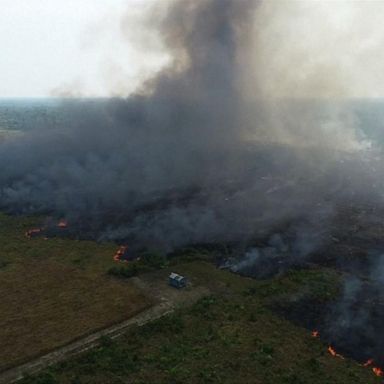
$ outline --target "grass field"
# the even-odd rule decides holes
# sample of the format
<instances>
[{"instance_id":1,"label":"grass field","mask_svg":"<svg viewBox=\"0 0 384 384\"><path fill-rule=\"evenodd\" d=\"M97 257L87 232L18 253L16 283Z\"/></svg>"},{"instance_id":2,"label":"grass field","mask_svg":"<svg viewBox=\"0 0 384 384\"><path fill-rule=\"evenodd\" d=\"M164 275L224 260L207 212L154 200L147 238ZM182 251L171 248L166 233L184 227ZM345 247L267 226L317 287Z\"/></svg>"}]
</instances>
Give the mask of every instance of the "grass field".
<instances>
[{"instance_id":1,"label":"grass field","mask_svg":"<svg viewBox=\"0 0 384 384\"><path fill-rule=\"evenodd\" d=\"M105 273L114 264L112 257L116 250L116 246L112 244L99 245L93 242L71 240L58 238L45 240L41 238L29 239L24 236L25 231L37 225L37 218L23 218L0 215L0 371L28 360L91 332L128 318L149 306L152 302L127 280L118 280Z\"/></svg>"},{"instance_id":2,"label":"grass field","mask_svg":"<svg viewBox=\"0 0 384 384\"><path fill-rule=\"evenodd\" d=\"M338 273L325 269L317 269L302 271L292 271L284 276L262 281L243 278L200 261L181 264L172 268L191 279L193 286L205 284L213 294L204 298L190 308L180 308L173 314L139 328L133 329L121 338L113 341L108 339L103 340L100 347L45 371L38 376L26 378L22 384L83 384L162 383L166 384L187 383L217 383L294 384L360 384L378 383L382 380L374 376L370 369L362 367L355 361L333 357L327 352L327 345L317 338L313 338L310 331L296 326L271 311L270 304L301 292L305 292L315 299L324 300L333 296L338 289ZM166 276L169 270L158 271L161 276Z\"/></svg>"}]
</instances>

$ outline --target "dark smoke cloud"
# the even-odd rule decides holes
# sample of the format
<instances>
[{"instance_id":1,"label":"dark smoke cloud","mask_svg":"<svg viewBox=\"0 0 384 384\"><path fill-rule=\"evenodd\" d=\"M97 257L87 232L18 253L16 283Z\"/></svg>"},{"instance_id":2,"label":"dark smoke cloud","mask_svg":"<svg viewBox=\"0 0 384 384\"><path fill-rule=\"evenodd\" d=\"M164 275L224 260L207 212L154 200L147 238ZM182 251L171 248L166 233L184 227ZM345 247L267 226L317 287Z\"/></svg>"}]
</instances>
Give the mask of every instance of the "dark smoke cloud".
<instances>
[{"instance_id":1,"label":"dark smoke cloud","mask_svg":"<svg viewBox=\"0 0 384 384\"><path fill-rule=\"evenodd\" d=\"M303 243L299 222L322 227L331 221L337 204L376 198L381 203L380 182L368 192L366 187L378 178L372 170L372 151L364 150L350 112L323 102L314 103L279 99L263 98L261 79L250 74L257 71L249 58L252 39L256 39L260 3L252 0L184 0L167 3L166 12L155 12L157 29L173 59L171 64L146 83L137 93L125 99L109 99L103 105L90 101L68 102L61 107L72 117L66 127L40 127L25 135L1 144L0 204L4 210L26 213L44 213L67 217L74 230L101 240L119 240L170 248L188 243L226 241L245 241L279 231L277 227L290 227L299 236L295 243L303 254L313 250Z\"/></svg>"},{"instance_id":2,"label":"dark smoke cloud","mask_svg":"<svg viewBox=\"0 0 384 384\"><path fill-rule=\"evenodd\" d=\"M68 101L61 106L61 115L66 116L65 124L35 127L22 135L3 138L0 142L0 208L15 213L40 213L67 219L74 234L103 241L112 240L134 246L154 246L168 250L191 243L222 242L236 243L240 250L224 265L233 271L260 277L266 277L307 262L312 254L324 261L331 252L336 253L343 270L358 237L354 229L350 231L351 244L342 257L338 253L347 236L343 227L354 227L347 217L338 228L341 212L365 207L370 228L377 228L377 211L383 212L383 174L382 147L370 139L352 105L341 98L348 97L349 84L340 73L336 53L322 57L322 49L316 50L299 40L295 33L287 33L297 25L305 26L301 11L319 7L324 11L323 2L312 3L296 1L216 0L163 1L149 16L148 23L160 36L171 58L170 64L148 81L134 94L124 99ZM369 285L358 273L346 280L342 294L329 311L330 317L325 320L328 338L350 352L359 344L366 344L354 356L359 359L382 356L382 339L375 336L383 315L383 259L381 250L367 263ZM322 33L308 39L324 46ZM380 126L380 120L369 112L370 124ZM371 241L376 245L381 241L381 233ZM330 26L320 21L321 33ZM331 27L333 41L338 25ZM369 299L373 296L380 303L379 307ZM338 45L333 44L331 53L338 52Z\"/></svg>"}]
</instances>

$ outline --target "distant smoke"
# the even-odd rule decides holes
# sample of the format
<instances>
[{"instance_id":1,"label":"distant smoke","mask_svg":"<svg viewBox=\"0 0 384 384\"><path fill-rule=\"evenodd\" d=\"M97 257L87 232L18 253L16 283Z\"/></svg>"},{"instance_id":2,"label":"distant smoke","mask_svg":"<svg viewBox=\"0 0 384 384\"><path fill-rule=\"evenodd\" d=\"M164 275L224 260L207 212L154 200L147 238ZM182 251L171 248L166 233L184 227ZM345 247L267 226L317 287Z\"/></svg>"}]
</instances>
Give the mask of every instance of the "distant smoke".
<instances>
[{"instance_id":1,"label":"distant smoke","mask_svg":"<svg viewBox=\"0 0 384 384\"><path fill-rule=\"evenodd\" d=\"M288 99L285 84L284 95L273 93L263 80L263 62L274 55L265 49L275 40L268 40L262 28L273 15L271 2L262 3L252 0L183 0L166 2L166 7L152 14L156 19L155 26L172 58L170 65L144 84L137 93L125 99L111 99L103 105L89 101L66 103L61 107L70 114L72 123L60 128L43 126L15 139L1 144L0 203L2 208L11 212L46 213L67 218L71 227L84 234L102 240L114 240L153 245L168 249L188 243L227 241L248 241L253 238L276 233L292 224L300 233L300 223L309 223L314 228L326 228L334 213L335 206L374 199L375 203L381 203L381 182L372 161L379 163L374 150L361 132L352 111L339 102ZM318 239L308 247L308 237L298 236L296 254L308 254ZM285 73L275 73L281 79L296 68L287 66ZM284 2L276 2L276 12L282 7ZM258 50L267 57L258 57ZM328 87L335 83L332 77Z\"/></svg>"},{"instance_id":2,"label":"distant smoke","mask_svg":"<svg viewBox=\"0 0 384 384\"><path fill-rule=\"evenodd\" d=\"M258 278L264 278L273 276L279 273L282 273L293 267L303 266L307 264L312 253L321 249L329 244L331 232L329 224L332 218L332 212L323 209L323 212L314 209L308 217L301 217L299 223L291 222L285 226L283 234L275 233L268 237L267 241L264 245L254 246L247 250L244 255L240 255L240 258L232 257L224 261L220 268L228 268L232 271L245 275Z\"/></svg>"}]
</instances>

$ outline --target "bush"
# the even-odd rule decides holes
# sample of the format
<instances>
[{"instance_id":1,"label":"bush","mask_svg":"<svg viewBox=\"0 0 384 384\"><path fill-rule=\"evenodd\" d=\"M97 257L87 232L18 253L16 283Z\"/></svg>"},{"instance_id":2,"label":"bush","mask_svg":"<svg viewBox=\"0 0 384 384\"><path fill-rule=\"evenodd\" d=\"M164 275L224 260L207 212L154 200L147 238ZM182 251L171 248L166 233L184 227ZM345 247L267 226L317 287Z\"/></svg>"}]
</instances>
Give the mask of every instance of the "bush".
<instances>
[{"instance_id":1,"label":"bush","mask_svg":"<svg viewBox=\"0 0 384 384\"><path fill-rule=\"evenodd\" d=\"M152 268L157 269L165 267L168 263L167 264L167 259L165 255L159 251L146 251L141 254L141 259L143 263Z\"/></svg>"},{"instance_id":2,"label":"bush","mask_svg":"<svg viewBox=\"0 0 384 384\"><path fill-rule=\"evenodd\" d=\"M55 384L58 382L54 375L50 372L46 372L34 377L27 374L25 374L23 380L19 383L26 384Z\"/></svg>"},{"instance_id":3,"label":"bush","mask_svg":"<svg viewBox=\"0 0 384 384\"><path fill-rule=\"evenodd\" d=\"M107 348L112 346L113 345L113 341L110 336L104 335L100 337L100 346L104 348Z\"/></svg>"},{"instance_id":4,"label":"bush","mask_svg":"<svg viewBox=\"0 0 384 384\"><path fill-rule=\"evenodd\" d=\"M116 266L112 267L108 270L108 274L119 278L129 278L137 275L138 271L137 265L132 263L126 266Z\"/></svg>"},{"instance_id":5,"label":"bush","mask_svg":"<svg viewBox=\"0 0 384 384\"><path fill-rule=\"evenodd\" d=\"M206 296L197 301L192 307L192 313L197 314L206 314L210 307L212 307L217 301L216 297L212 296Z\"/></svg>"},{"instance_id":6,"label":"bush","mask_svg":"<svg viewBox=\"0 0 384 384\"><path fill-rule=\"evenodd\" d=\"M0 261L0 269L2 269L8 266L10 263L9 261L1 260Z\"/></svg>"}]
</instances>

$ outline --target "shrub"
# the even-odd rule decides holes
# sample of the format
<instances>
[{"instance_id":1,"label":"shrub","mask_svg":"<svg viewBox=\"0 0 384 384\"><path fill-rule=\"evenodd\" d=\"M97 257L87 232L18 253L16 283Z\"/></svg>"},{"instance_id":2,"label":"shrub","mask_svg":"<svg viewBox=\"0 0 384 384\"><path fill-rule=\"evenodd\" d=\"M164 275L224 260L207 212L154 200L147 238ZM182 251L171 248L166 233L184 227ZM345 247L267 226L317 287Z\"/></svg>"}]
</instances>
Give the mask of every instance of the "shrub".
<instances>
[{"instance_id":1,"label":"shrub","mask_svg":"<svg viewBox=\"0 0 384 384\"><path fill-rule=\"evenodd\" d=\"M141 258L142 262L152 268L156 269L165 267L167 264L167 259L165 255L159 251L146 251L142 253Z\"/></svg>"},{"instance_id":2,"label":"shrub","mask_svg":"<svg viewBox=\"0 0 384 384\"><path fill-rule=\"evenodd\" d=\"M104 348L112 347L113 341L110 336L104 335L100 337L100 346Z\"/></svg>"},{"instance_id":3,"label":"shrub","mask_svg":"<svg viewBox=\"0 0 384 384\"><path fill-rule=\"evenodd\" d=\"M55 384L58 382L54 375L49 372L45 372L35 377L25 374L23 380L19 383L26 384Z\"/></svg>"},{"instance_id":4,"label":"shrub","mask_svg":"<svg viewBox=\"0 0 384 384\"><path fill-rule=\"evenodd\" d=\"M133 263L131 264L126 265L128 266L116 266L112 267L108 270L108 274L119 278L129 278L137 275L138 271L137 265Z\"/></svg>"},{"instance_id":5,"label":"shrub","mask_svg":"<svg viewBox=\"0 0 384 384\"><path fill-rule=\"evenodd\" d=\"M216 304L217 300L216 297L212 296L206 296L197 301L192 307L192 313L197 314L202 313L200 314L205 314L209 308L215 304Z\"/></svg>"},{"instance_id":6,"label":"shrub","mask_svg":"<svg viewBox=\"0 0 384 384\"><path fill-rule=\"evenodd\" d=\"M0 269L2 269L8 266L10 263L9 261L1 260L0 261Z\"/></svg>"}]
</instances>

